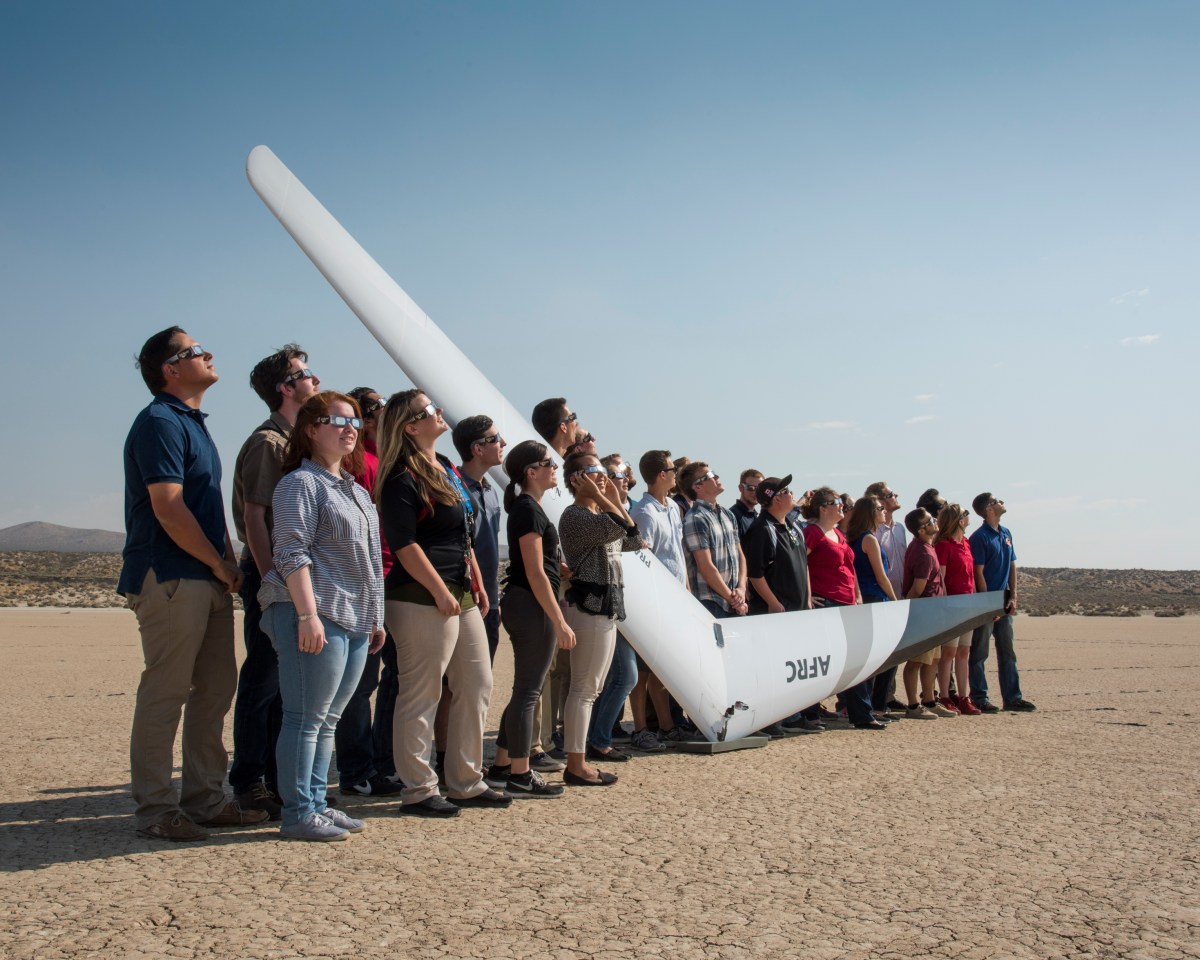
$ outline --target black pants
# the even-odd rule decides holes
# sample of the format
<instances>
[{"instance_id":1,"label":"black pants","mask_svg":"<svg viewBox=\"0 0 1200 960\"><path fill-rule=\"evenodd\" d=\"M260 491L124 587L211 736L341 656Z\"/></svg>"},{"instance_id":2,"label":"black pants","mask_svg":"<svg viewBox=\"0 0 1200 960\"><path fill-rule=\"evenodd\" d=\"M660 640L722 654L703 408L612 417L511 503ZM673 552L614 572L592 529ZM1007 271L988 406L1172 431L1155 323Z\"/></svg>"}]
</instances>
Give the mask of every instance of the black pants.
<instances>
[{"instance_id":1,"label":"black pants","mask_svg":"<svg viewBox=\"0 0 1200 960\"><path fill-rule=\"evenodd\" d=\"M502 621L512 643L514 659L514 676L512 697L501 718L496 743L497 747L508 751L510 758L528 758L533 735L533 718L556 647L554 629L537 599L530 590L514 586L505 595L501 615Z\"/></svg>"}]
</instances>

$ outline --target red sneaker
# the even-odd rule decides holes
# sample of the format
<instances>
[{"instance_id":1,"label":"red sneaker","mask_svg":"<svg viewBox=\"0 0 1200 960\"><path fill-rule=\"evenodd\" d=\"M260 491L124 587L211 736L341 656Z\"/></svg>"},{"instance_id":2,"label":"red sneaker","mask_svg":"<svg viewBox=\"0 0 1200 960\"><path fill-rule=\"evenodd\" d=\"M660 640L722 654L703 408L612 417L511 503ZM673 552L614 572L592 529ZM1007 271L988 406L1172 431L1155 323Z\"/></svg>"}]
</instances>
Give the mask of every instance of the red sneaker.
<instances>
[{"instance_id":1,"label":"red sneaker","mask_svg":"<svg viewBox=\"0 0 1200 960\"><path fill-rule=\"evenodd\" d=\"M949 696L939 697L937 702L945 709L955 714L961 714L962 712L957 702L949 697Z\"/></svg>"},{"instance_id":2,"label":"red sneaker","mask_svg":"<svg viewBox=\"0 0 1200 960\"><path fill-rule=\"evenodd\" d=\"M975 706L968 696L958 696L954 702L962 715L980 715L981 711Z\"/></svg>"}]
</instances>

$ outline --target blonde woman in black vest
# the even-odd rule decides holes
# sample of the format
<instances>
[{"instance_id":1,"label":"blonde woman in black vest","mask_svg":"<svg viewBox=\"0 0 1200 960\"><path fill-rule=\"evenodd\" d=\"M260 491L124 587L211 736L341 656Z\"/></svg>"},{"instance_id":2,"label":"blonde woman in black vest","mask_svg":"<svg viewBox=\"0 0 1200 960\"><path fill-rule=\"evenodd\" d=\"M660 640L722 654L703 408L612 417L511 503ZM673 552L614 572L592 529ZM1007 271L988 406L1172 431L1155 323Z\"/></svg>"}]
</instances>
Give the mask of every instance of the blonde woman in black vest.
<instances>
[{"instance_id":1,"label":"blonde woman in black vest","mask_svg":"<svg viewBox=\"0 0 1200 960\"><path fill-rule=\"evenodd\" d=\"M485 785L482 775L482 740L492 685L492 672L483 618L489 606L471 544L472 503L452 462L434 450L438 437L449 429L440 410L423 391L413 389L389 397L377 430L379 465L376 489L384 536L396 559L385 580L385 614L387 625L396 642L399 692L394 713L394 746L397 774L404 784L400 813L436 817L456 816L462 806L503 807L512 800ZM439 795L437 775L429 762L434 720L445 674L453 692L445 766L448 800Z\"/></svg>"}]
</instances>

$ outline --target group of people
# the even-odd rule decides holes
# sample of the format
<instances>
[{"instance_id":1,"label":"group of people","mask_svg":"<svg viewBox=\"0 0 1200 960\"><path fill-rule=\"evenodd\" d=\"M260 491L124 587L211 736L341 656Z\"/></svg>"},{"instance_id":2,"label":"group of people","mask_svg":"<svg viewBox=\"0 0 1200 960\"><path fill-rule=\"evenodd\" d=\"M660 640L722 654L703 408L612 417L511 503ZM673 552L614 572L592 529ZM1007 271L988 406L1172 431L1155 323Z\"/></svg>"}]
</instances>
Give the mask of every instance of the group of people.
<instances>
[{"instance_id":1,"label":"group of people","mask_svg":"<svg viewBox=\"0 0 1200 960\"><path fill-rule=\"evenodd\" d=\"M200 405L217 378L212 355L180 328L171 326L146 340L137 361L153 400L134 420L124 451L127 540L119 588L137 617L144 655L130 744L137 830L150 838L203 840L208 828L280 821L280 835L299 840L342 841L367 825L343 812L326 790L334 747L343 795L399 797L399 814L451 818L465 808L504 808L516 798L557 798L567 786L610 787L618 776L596 765L630 759L613 740L648 753L697 735L685 714L620 633L624 610L621 552L649 549L714 616L727 617L986 590L1007 590L1005 616L904 666L904 703L894 700L894 669L842 693L833 712L817 703L765 731L769 735L819 731L842 716L860 729L885 729L897 710L920 720L991 711L984 665L995 636L1004 709L1033 710L1020 692L1011 624L1017 600L1016 557L1000 500L983 493L971 505L985 523L967 540L968 513L929 490L899 526L899 498L885 483L873 484L857 502L827 486L797 494L788 478L743 470L732 510L717 503L725 488L709 464L648 450L637 464L647 492L634 503L635 474L619 453L602 457L563 397L538 403L531 420L543 440L508 445L486 413L466 418L452 429L458 464L435 449L448 425L435 401L418 388L384 396L370 388L324 391L302 348L291 343L256 364L249 381L269 413L240 448L234 468L232 513L243 551L235 561L221 494L221 462ZM494 761L484 766L484 734L501 623L513 647L514 687L499 724ZM246 654L239 674L234 654L232 593L242 597ZM234 753L227 796L223 724L232 701ZM172 785L172 749L182 716L182 788ZM553 524L541 502L564 491L571 501ZM499 535L506 523L509 561L502 591ZM509 479L501 494L487 477L498 466ZM633 731L620 722L628 701Z\"/></svg>"}]
</instances>

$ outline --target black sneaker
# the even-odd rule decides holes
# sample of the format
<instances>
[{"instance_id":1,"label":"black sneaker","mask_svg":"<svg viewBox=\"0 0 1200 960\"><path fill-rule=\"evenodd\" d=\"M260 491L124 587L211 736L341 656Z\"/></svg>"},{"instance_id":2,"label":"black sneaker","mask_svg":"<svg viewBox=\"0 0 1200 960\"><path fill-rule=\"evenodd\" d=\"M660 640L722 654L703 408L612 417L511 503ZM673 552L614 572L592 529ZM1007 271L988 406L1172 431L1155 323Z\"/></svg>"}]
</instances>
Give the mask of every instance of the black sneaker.
<instances>
[{"instance_id":1,"label":"black sneaker","mask_svg":"<svg viewBox=\"0 0 1200 960\"><path fill-rule=\"evenodd\" d=\"M266 812L269 820L276 821L280 820L281 814L281 804L278 799L263 782L259 781L247 791L235 795L235 799L243 810L260 810Z\"/></svg>"},{"instance_id":2,"label":"black sneaker","mask_svg":"<svg viewBox=\"0 0 1200 960\"><path fill-rule=\"evenodd\" d=\"M615 724L611 733L611 740L618 742L628 742L631 737L631 733L624 727L619 720Z\"/></svg>"},{"instance_id":3,"label":"black sneaker","mask_svg":"<svg viewBox=\"0 0 1200 960\"><path fill-rule=\"evenodd\" d=\"M435 794L419 802L403 804L398 808L397 813L403 815L442 818L456 817L460 815L459 807L437 794Z\"/></svg>"},{"instance_id":4,"label":"black sneaker","mask_svg":"<svg viewBox=\"0 0 1200 960\"><path fill-rule=\"evenodd\" d=\"M773 723L757 731L756 735L761 736L766 736L773 739L789 736L789 732L784 729L779 723Z\"/></svg>"},{"instance_id":5,"label":"black sneaker","mask_svg":"<svg viewBox=\"0 0 1200 960\"><path fill-rule=\"evenodd\" d=\"M1001 710L987 699L979 701L973 701L978 710L985 714L993 714L997 713Z\"/></svg>"},{"instance_id":6,"label":"black sneaker","mask_svg":"<svg viewBox=\"0 0 1200 960\"><path fill-rule=\"evenodd\" d=\"M506 794L513 799L548 799L561 797L566 790L561 783L549 783L536 772L531 771L527 774L510 776L506 785Z\"/></svg>"},{"instance_id":7,"label":"black sneaker","mask_svg":"<svg viewBox=\"0 0 1200 960\"><path fill-rule=\"evenodd\" d=\"M887 701L886 705L889 710L893 710L902 713L907 710L907 705L894 698Z\"/></svg>"},{"instance_id":8,"label":"black sneaker","mask_svg":"<svg viewBox=\"0 0 1200 960\"><path fill-rule=\"evenodd\" d=\"M483 792L473 797L457 799L451 797L450 802L458 807L504 808L512 804L512 797L489 787Z\"/></svg>"},{"instance_id":9,"label":"black sneaker","mask_svg":"<svg viewBox=\"0 0 1200 960\"><path fill-rule=\"evenodd\" d=\"M403 790L403 784L379 774L374 774L368 779L341 787L340 792L346 796L378 797L395 795Z\"/></svg>"},{"instance_id":10,"label":"black sneaker","mask_svg":"<svg viewBox=\"0 0 1200 960\"><path fill-rule=\"evenodd\" d=\"M566 764L562 760L554 759L544 752L538 752L529 756L530 766L532 770L543 773L550 772L559 772L565 768Z\"/></svg>"},{"instance_id":11,"label":"black sneaker","mask_svg":"<svg viewBox=\"0 0 1200 960\"><path fill-rule=\"evenodd\" d=\"M511 772L511 764L507 765L499 765L493 763L487 770L483 779L489 786L499 789L503 789L509 780Z\"/></svg>"},{"instance_id":12,"label":"black sneaker","mask_svg":"<svg viewBox=\"0 0 1200 960\"><path fill-rule=\"evenodd\" d=\"M1031 702L1024 699L1019 699L1006 704L1005 703L1004 710L1014 712L1031 712L1036 710L1036 706Z\"/></svg>"}]
</instances>

